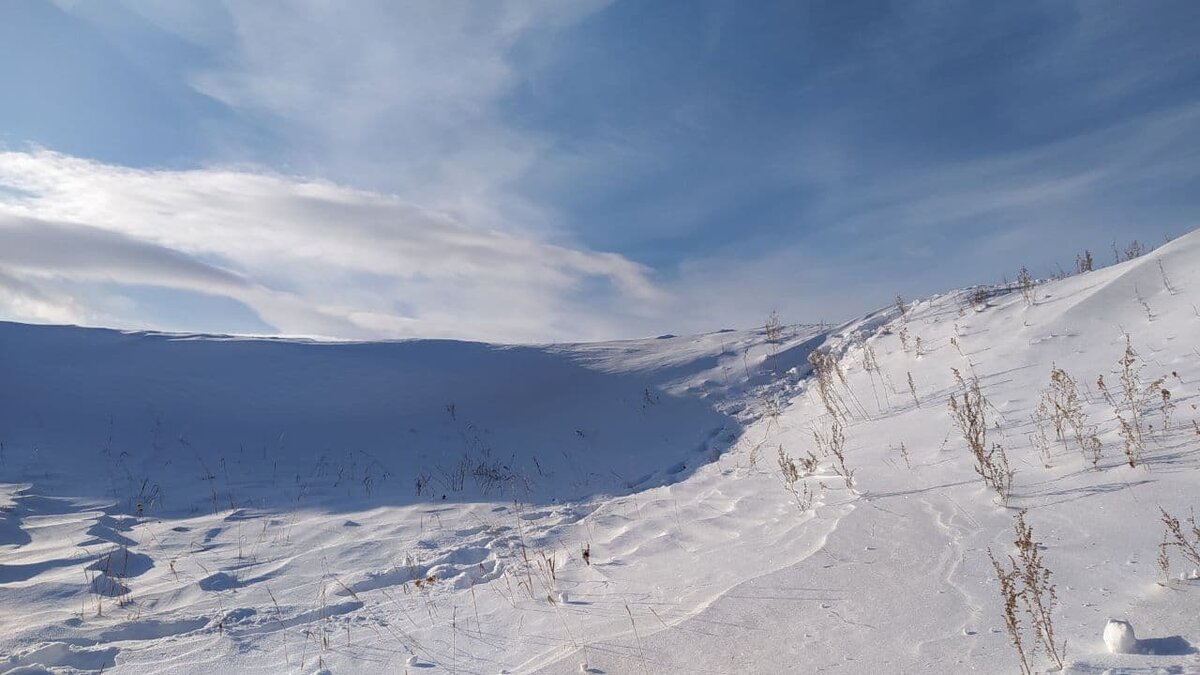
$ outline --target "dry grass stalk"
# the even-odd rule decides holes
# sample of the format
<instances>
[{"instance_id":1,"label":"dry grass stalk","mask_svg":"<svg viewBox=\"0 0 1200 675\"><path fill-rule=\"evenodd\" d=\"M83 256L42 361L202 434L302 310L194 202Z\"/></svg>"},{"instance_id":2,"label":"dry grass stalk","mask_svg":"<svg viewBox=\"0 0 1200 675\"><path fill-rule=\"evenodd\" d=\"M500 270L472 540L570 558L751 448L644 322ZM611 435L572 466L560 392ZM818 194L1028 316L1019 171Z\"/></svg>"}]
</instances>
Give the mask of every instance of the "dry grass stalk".
<instances>
[{"instance_id":1,"label":"dry grass stalk","mask_svg":"<svg viewBox=\"0 0 1200 675\"><path fill-rule=\"evenodd\" d=\"M1130 339L1127 334L1125 350L1119 364L1121 368L1119 379L1121 389L1119 401L1112 393L1101 375L1096 382L1105 399L1114 410L1128 463L1132 467L1136 467L1145 451L1145 437L1147 432L1152 432L1153 425L1145 426L1144 417L1152 401L1159 401L1164 417L1164 435L1169 424L1170 412L1173 408L1169 392L1162 386L1166 377L1160 377L1143 388L1140 375L1142 368Z\"/></svg>"},{"instance_id":2,"label":"dry grass stalk","mask_svg":"<svg viewBox=\"0 0 1200 675\"><path fill-rule=\"evenodd\" d=\"M646 664L644 647L631 610L627 601L624 601L624 605L634 633L637 641L640 659L643 673L648 673L647 664Z\"/></svg>"},{"instance_id":3,"label":"dry grass stalk","mask_svg":"<svg viewBox=\"0 0 1200 675\"><path fill-rule=\"evenodd\" d=\"M843 426L837 418L833 418L827 432L814 428L813 433L814 439L818 447L826 457L834 457L834 472L844 479L847 487L851 487L853 483L853 470L848 469L845 462L845 436Z\"/></svg>"},{"instance_id":4,"label":"dry grass stalk","mask_svg":"<svg viewBox=\"0 0 1200 675\"><path fill-rule=\"evenodd\" d=\"M836 388L836 382L840 382L844 388L848 389L845 378L836 357L828 349L816 349L809 353L808 358L814 376L816 381L818 394L824 407L829 414L836 419L846 420L850 413L849 407Z\"/></svg>"},{"instance_id":5,"label":"dry grass stalk","mask_svg":"<svg viewBox=\"0 0 1200 675\"><path fill-rule=\"evenodd\" d=\"M1049 408L1044 394L1031 416L1036 432L1031 439L1041 458L1044 468L1048 469L1053 466L1053 454L1047 429L1051 424Z\"/></svg>"},{"instance_id":6,"label":"dry grass stalk","mask_svg":"<svg viewBox=\"0 0 1200 675\"><path fill-rule=\"evenodd\" d=\"M1162 417L1162 422L1161 433L1164 440L1171 423L1171 418L1175 407L1169 389L1159 386L1160 402L1160 410Z\"/></svg>"},{"instance_id":7,"label":"dry grass stalk","mask_svg":"<svg viewBox=\"0 0 1200 675\"><path fill-rule=\"evenodd\" d=\"M777 312L773 310L764 325L764 333L768 342L773 344L781 341L783 330L783 326Z\"/></svg>"},{"instance_id":8,"label":"dry grass stalk","mask_svg":"<svg viewBox=\"0 0 1200 675\"><path fill-rule=\"evenodd\" d=\"M992 289L987 286L978 286L971 290L967 297L969 303L974 310L980 311L986 308L988 301L992 294Z\"/></svg>"},{"instance_id":9,"label":"dry grass stalk","mask_svg":"<svg viewBox=\"0 0 1200 675\"><path fill-rule=\"evenodd\" d=\"M1054 427L1056 438L1068 446L1068 434L1084 457L1096 466L1102 458L1102 443L1097 435L1095 426L1087 424L1087 416L1083 411L1077 384L1065 370L1052 364L1049 389L1043 394L1039 408L1044 408Z\"/></svg>"},{"instance_id":10,"label":"dry grass stalk","mask_svg":"<svg viewBox=\"0 0 1200 675\"><path fill-rule=\"evenodd\" d=\"M1164 287L1171 295L1177 294L1177 289L1172 285L1163 265L1161 259L1156 260Z\"/></svg>"},{"instance_id":11,"label":"dry grass stalk","mask_svg":"<svg viewBox=\"0 0 1200 675\"><path fill-rule=\"evenodd\" d=\"M1147 317L1148 322L1154 321L1155 316L1149 304L1141 294L1137 286L1135 284L1135 296L1139 304L1142 308Z\"/></svg>"},{"instance_id":12,"label":"dry grass stalk","mask_svg":"<svg viewBox=\"0 0 1200 675\"><path fill-rule=\"evenodd\" d=\"M997 560L989 549L989 556L997 574L1004 603L1004 615L1007 632L1019 656L1022 673L1032 673L1030 662L1040 646L1054 663L1056 670L1063 670L1066 644L1056 637L1052 616L1057 603L1056 589L1051 580L1051 573L1041 556L1040 545L1032 538L1032 529L1025 521L1025 511L1018 513L1015 525L1017 557L1010 556L1007 565ZM1027 630L1032 633L1032 640L1026 641L1023 637L1026 627L1018 614L1018 606L1022 609L1027 621Z\"/></svg>"},{"instance_id":13,"label":"dry grass stalk","mask_svg":"<svg viewBox=\"0 0 1200 675\"><path fill-rule=\"evenodd\" d=\"M1186 531L1184 526L1179 520L1160 507L1161 519L1165 528L1162 542L1159 547L1158 563L1160 568L1169 579L1170 567L1170 551L1173 549L1182 556L1187 563L1200 568L1200 526L1193 515L1188 518L1186 522L1190 529L1190 533Z\"/></svg>"},{"instance_id":14,"label":"dry grass stalk","mask_svg":"<svg viewBox=\"0 0 1200 675\"><path fill-rule=\"evenodd\" d=\"M1022 626L1019 613L1019 591L1018 587L1019 571L1014 566L1010 567L1003 565L997 560L989 549L988 553L999 582L1001 595L1003 599L1003 612L1006 630L1010 640L1017 652L1019 659L1020 672L1024 675L1029 675L1031 671L1025 650L1025 646L1022 636Z\"/></svg>"},{"instance_id":15,"label":"dry grass stalk","mask_svg":"<svg viewBox=\"0 0 1200 675\"><path fill-rule=\"evenodd\" d=\"M816 497L807 483L801 483L802 479L813 474L817 467L817 458L810 452L808 456L800 459L799 467L796 461L785 452L783 446L779 444L777 459L785 489L791 493L796 501L797 507L801 513L810 510ZM800 487L796 487L799 482Z\"/></svg>"},{"instance_id":16,"label":"dry grass stalk","mask_svg":"<svg viewBox=\"0 0 1200 675\"><path fill-rule=\"evenodd\" d=\"M1081 254L1077 255L1076 262L1076 273L1078 274L1094 271L1094 259L1091 250L1086 250Z\"/></svg>"},{"instance_id":17,"label":"dry grass stalk","mask_svg":"<svg viewBox=\"0 0 1200 675\"><path fill-rule=\"evenodd\" d=\"M1016 281L1018 287L1027 305L1034 305L1035 295L1034 291L1035 283L1027 267L1022 266L1018 273Z\"/></svg>"},{"instance_id":18,"label":"dry grass stalk","mask_svg":"<svg viewBox=\"0 0 1200 675\"><path fill-rule=\"evenodd\" d=\"M909 390L915 405L919 408L921 408L913 377L911 371L907 371L907 379Z\"/></svg>"},{"instance_id":19,"label":"dry grass stalk","mask_svg":"<svg viewBox=\"0 0 1200 675\"><path fill-rule=\"evenodd\" d=\"M1010 494L1014 472L1010 467L1005 450L997 443L988 444L987 435L988 425L985 410L988 404L982 393L977 376L972 376L970 382L965 381L957 369L951 369L961 389L960 393L952 393L949 400L949 408L953 419L976 461L974 468L988 486L996 492L1003 502L1007 503Z\"/></svg>"},{"instance_id":20,"label":"dry grass stalk","mask_svg":"<svg viewBox=\"0 0 1200 675\"><path fill-rule=\"evenodd\" d=\"M907 326L901 323L897 330L897 334L901 342L902 349L907 353L910 352L910 347L909 332Z\"/></svg>"},{"instance_id":21,"label":"dry grass stalk","mask_svg":"<svg viewBox=\"0 0 1200 675\"><path fill-rule=\"evenodd\" d=\"M1118 263L1139 257L1145 253L1147 249L1138 241L1134 240L1122 249L1118 248L1114 240L1112 243L1112 247L1114 255L1114 262Z\"/></svg>"},{"instance_id":22,"label":"dry grass stalk","mask_svg":"<svg viewBox=\"0 0 1200 675\"><path fill-rule=\"evenodd\" d=\"M865 341L862 344L863 355L862 360L863 369L869 376L877 409L884 410L880 403L876 378L879 378L883 391L885 403L890 410L890 398L888 394L889 381L879 364L873 345Z\"/></svg>"}]
</instances>

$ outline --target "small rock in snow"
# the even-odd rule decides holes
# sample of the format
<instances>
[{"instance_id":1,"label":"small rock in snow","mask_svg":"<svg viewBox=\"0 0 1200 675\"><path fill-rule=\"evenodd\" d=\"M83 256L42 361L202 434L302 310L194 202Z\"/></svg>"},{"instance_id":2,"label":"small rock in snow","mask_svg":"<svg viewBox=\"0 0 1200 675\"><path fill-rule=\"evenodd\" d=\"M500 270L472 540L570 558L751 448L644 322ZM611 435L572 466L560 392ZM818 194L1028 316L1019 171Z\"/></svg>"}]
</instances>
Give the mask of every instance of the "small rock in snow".
<instances>
[{"instance_id":1,"label":"small rock in snow","mask_svg":"<svg viewBox=\"0 0 1200 675\"><path fill-rule=\"evenodd\" d=\"M1125 654L1136 653L1137 640L1132 626L1128 621L1109 619L1104 629L1103 636L1104 641L1110 652L1116 654Z\"/></svg>"}]
</instances>

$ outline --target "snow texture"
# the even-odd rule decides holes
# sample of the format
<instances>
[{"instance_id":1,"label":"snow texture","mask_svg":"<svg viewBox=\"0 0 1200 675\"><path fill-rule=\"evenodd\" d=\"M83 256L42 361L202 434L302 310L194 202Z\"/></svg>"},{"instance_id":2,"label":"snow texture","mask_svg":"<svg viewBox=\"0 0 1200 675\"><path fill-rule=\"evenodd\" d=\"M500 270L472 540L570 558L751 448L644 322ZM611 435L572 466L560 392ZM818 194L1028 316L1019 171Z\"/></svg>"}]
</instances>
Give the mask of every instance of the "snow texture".
<instances>
[{"instance_id":1,"label":"snow texture","mask_svg":"<svg viewBox=\"0 0 1200 675\"><path fill-rule=\"evenodd\" d=\"M1002 561L1015 554L1013 516L1023 509L1057 591L1054 630L1069 646L1066 673L1200 673L1200 581L1182 551L1171 548L1167 574L1157 564L1164 533L1160 508L1185 521L1200 504L1200 312L1200 234L1190 234L1130 261L1032 287L960 290L885 308L840 326L803 325L594 344L511 346L432 340L366 343L150 333L0 323L0 672L179 673L236 672L371 673L664 673L1010 673L1019 671L989 551ZM985 486L947 407L960 379L980 381L989 442L1003 446L1015 474L1007 501ZM1077 389L1083 447L1069 425L1060 436L1039 412L1054 366L1069 374ZM1121 360L1128 344L1135 349L1143 450L1131 467L1122 428ZM809 363L815 349L831 354L838 366L823 388ZM1141 640L1110 622L1099 641L1096 628L1112 615L1137 624ZM828 449L837 434L844 438L844 465ZM1032 668L1050 667L1040 650ZM1117 409L1098 386L1102 375Z\"/></svg>"}]
</instances>

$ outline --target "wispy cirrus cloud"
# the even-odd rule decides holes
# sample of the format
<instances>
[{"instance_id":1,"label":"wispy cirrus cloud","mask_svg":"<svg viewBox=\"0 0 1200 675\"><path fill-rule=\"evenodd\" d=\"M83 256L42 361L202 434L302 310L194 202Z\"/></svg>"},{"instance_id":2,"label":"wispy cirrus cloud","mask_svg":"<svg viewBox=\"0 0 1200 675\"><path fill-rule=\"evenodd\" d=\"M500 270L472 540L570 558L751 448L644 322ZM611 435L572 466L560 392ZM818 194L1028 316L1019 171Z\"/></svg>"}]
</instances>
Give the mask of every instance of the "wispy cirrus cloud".
<instances>
[{"instance_id":1,"label":"wispy cirrus cloud","mask_svg":"<svg viewBox=\"0 0 1200 675\"><path fill-rule=\"evenodd\" d=\"M1010 275L1023 264L1043 275L1084 247L1106 250L1111 240L1158 239L1196 226L1200 47L1192 35L1198 4L1167 0L1154 13L1124 3L1042 1L977 7L926 0L887 6L853 0L748 7L717 0L652 4L617 0L401 3L384 1L210 2L19 3L0 25L0 36L27 64L0 69L0 90L16 92L0 110L0 144L38 143L66 154L16 152L0 196L12 236L32 242L29 223L46 223L39 240L85 242L113 262L104 268L12 254L0 262L0 316L66 316L93 323L238 330L302 332L351 337L446 335L507 340L601 338L753 325L774 308L795 321L846 318L899 294L918 295ZM172 273L146 273L153 260Z\"/></svg>"},{"instance_id":2,"label":"wispy cirrus cloud","mask_svg":"<svg viewBox=\"0 0 1200 675\"><path fill-rule=\"evenodd\" d=\"M32 318L53 316L86 322L106 322L102 309L55 301L54 283L100 281L121 285L150 286L232 298L252 309L265 322L282 333L345 337L491 337L496 340L523 341L614 332L621 317L650 311L665 300L647 269L614 254L600 253L515 233L482 228L388 195L260 172L212 169L181 171L141 170L112 166L46 151L0 153L0 269L21 282L5 284L4 310ZM597 317L588 308L608 302L613 316ZM594 299L582 303L577 296L585 288Z\"/></svg>"},{"instance_id":3,"label":"wispy cirrus cloud","mask_svg":"<svg viewBox=\"0 0 1200 675\"><path fill-rule=\"evenodd\" d=\"M41 150L0 154L0 243L12 252L0 259L9 279L0 311L12 317L165 328L180 328L141 302L145 288L171 289L184 307L196 304L196 294L229 298L250 309L265 324L257 329L348 338L440 336L516 341L604 337L626 333L628 324L661 309L666 297L645 266L580 245L552 210L510 188L548 143L543 135L502 120L499 101L529 73L517 73L509 54L517 44L561 30L606 6L607 0L564 2L533 0L484 6L453 2L413 5L365 1L348 8L321 2L212 4L124 3L118 12L65 0L57 3L70 30L101 34L113 60L135 59L148 44L168 50L133 91L140 96L182 83L227 112L185 128L206 133L211 155L182 161L202 167L183 171L128 167ZM168 165L181 163L164 148ZM41 11L42 25L56 19Z\"/></svg>"},{"instance_id":4,"label":"wispy cirrus cloud","mask_svg":"<svg viewBox=\"0 0 1200 675\"><path fill-rule=\"evenodd\" d=\"M484 227L510 230L552 232L559 227L554 213L510 188L555 140L541 131L506 120L501 108L504 97L537 75L514 64L512 53L518 46L539 42L603 9L612 0L523 0L499 3L445 2L414 4L367 0L349 7L320 1L227 3L208 21L221 27L220 36L195 35L208 48L221 44L220 59L186 73L188 85L246 118L263 120L275 142L264 143L243 157L305 175L317 175L362 188L381 190ZM190 36L196 17L169 6L130 5L169 32Z\"/></svg>"}]
</instances>

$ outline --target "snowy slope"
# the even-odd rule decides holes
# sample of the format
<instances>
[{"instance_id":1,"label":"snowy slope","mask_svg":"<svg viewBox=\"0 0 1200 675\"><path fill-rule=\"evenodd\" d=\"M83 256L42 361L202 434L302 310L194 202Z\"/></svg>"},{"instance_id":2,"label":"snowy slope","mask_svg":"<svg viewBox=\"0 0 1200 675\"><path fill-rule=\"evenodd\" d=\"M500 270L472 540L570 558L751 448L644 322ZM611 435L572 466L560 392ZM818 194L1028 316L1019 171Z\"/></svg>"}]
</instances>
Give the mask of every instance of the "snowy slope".
<instances>
[{"instance_id":1,"label":"snowy slope","mask_svg":"<svg viewBox=\"0 0 1200 675\"><path fill-rule=\"evenodd\" d=\"M1157 566L1160 506L1182 518L1200 503L1200 411L1200 234L1193 233L1134 261L1034 287L1029 301L1017 290L978 296L970 289L883 310L841 327L801 326L600 344L511 347L440 341L341 344L0 324L0 669L154 672L580 672L815 672L1017 672L990 558L1013 553L1013 516L1023 508L1058 589L1055 627L1066 643L1069 672L1200 672L1200 585L1177 555L1169 584ZM984 486L946 405L961 388L952 369L986 395L990 441L1002 444L1015 473L1007 504ZM1145 409L1146 448L1136 467L1128 466L1114 411L1096 388L1099 374L1116 394L1127 335L1137 352L1142 388L1160 376L1170 393L1169 421L1159 399ZM1055 364L1078 382L1082 410L1101 443L1099 461L1054 437L1040 454L1033 415ZM845 426L847 482L812 433L831 434L831 418L807 359L820 346L839 360L829 393ZM1108 617L1130 620L1138 632L1137 655L1108 655L1099 636ZM778 456L800 459L812 451L820 465L787 491Z\"/></svg>"}]
</instances>

